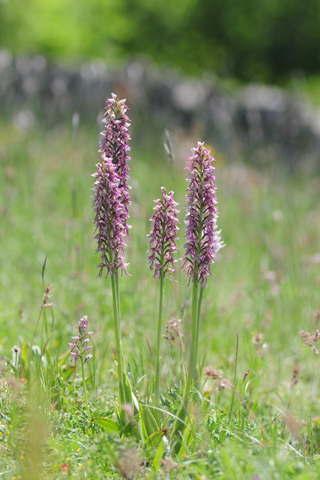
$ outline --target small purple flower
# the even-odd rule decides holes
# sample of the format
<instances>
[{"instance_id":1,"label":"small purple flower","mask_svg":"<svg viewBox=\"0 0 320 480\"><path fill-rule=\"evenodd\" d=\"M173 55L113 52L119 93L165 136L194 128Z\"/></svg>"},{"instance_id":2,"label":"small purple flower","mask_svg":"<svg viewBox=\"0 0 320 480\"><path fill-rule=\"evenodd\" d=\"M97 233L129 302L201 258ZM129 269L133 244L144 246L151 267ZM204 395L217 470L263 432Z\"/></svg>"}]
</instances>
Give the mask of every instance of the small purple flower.
<instances>
[{"instance_id":1,"label":"small purple flower","mask_svg":"<svg viewBox=\"0 0 320 480\"><path fill-rule=\"evenodd\" d=\"M125 223L129 217L128 205L131 205L129 191L130 188L127 182L130 180L129 171L130 170L127 164L131 159L128 153L130 150L128 143L130 136L127 129L130 125L130 120L126 113L128 109L125 103L125 99L119 100L117 96L112 93L112 98L106 101L105 114L103 121L105 128L101 134L103 137L100 143L100 147L99 152L105 157L111 158L116 168L116 172L119 177L119 199L124 207L124 212L121 219L125 227L126 235L129 237L128 231L130 227Z\"/></svg>"},{"instance_id":2,"label":"small purple flower","mask_svg":"<svg viewBox=\"0 0 320 480\"><path fill-rule=\"evenodd\" d=\"M93 347L91 346L87 346L94 332L86 332L88 326L87 315L80 319L76 327L74 327L78 329L78 335L73 337L72 338L73 342L69 343L71 349L70 353L76 361L81 360L87 364L92 357L92 353Z\"/></svg>"},{"instance_id":3,"label":"small purple flower","mask_svg":"<svg viewBox=\"0 0 320 480\"><path fill-rule=\"evenodd\" d=\"M97 172L92 175L95 179L93 190L95 193L93 196L93 204L95 212L94 222L96 226L96 236L98 243L97 252L101 252L101 262L98 266L100 269L99 276L102 276L103 269L106 268L106 278L109 274L117 276L119 268L127 274L126 270L127 264L124 263L124 249L126 246L126 224L125 220L127 216L126 209L122 202L121 191L119 187L119 176L116 171L116 168L111 159L102 154L101 159L101 163L97 163Z\"/></svg>"},{"instance_id":4,"label":"small purple flower","mask_svg":"<svg viewBox=\"0 0 320 480\"><path fill-rule=\"evenodd\" d=\"M174 263L178 260L174 260L174 254L178 249L175 242L178 238L177 233L179 229L177 225L179 222L177 217L178 211L175 207L178 205L174 200L172 190L166 195L166 189L162 186L162 198L155 200L156 206L154 207L155 213L150 219L153 223L153 228L151 233L147 235L150 239L149 259L150 269L154 271L154 278L159 279L162 274L164 277L167 272L171 281L175 272Z\"/></svg>"},{"instance_id":5,"label":"small purple flower","mask_svg":"<svg viewBox=\"0 0 320 480\"><path fill-rule=\"evenodd\" d=\"M192 148L192 154L188 160L186 170L188 171L187 178L189 185L187 189L187 214L185 222L186 224L186 242L185 246L186 250L182 266L187 272L189 282L199 282L202 286L207 285L207 276L211 274L210 268L215 259L217 251L225 245L221 242L220 231L217 231L217 220L218 214L215 179L214 172L215 168L211 164L214 158L210 156L210 150L205 148L203 143L198 142L197 148Z\"/></svg>"}]
</instances>

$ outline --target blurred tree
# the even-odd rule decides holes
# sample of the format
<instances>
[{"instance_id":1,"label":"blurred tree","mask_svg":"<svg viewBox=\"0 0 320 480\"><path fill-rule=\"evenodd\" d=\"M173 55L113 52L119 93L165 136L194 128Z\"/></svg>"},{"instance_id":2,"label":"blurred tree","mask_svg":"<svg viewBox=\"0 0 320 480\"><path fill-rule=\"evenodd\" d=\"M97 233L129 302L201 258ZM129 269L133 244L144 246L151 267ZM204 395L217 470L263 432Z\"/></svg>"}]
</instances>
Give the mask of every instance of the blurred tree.
<instances>
[{"instance_id":1,"label":"blurred tree","mask_svg":"<svg viewBox=\"0 0 320 480\"><path fill-rule=\"evenodd\" d=\"M305 1L293 0L282 0L279 4L277 11L275 12L267 32L268 43L266 51L265 61L275 78L284 76L289 72L300 70L310 73L320 73L320 0L309 0Z\"/></svg>"},{"instance_id":2,"label":"blurred tree","mask_svg":"<svg viewBox=\"0 0 320 480\"><path fill-rule=\"evenodd\" d=\"M320 73L320 0L281 0L181 0L177 3L170 0L76 0L25 0L22 7L20 0L0 0L0 45L18 53L42 53L54 59L76 60L86 58L99 57L109 62L124 60L136 53L146 54L158 64L178 67L192 75L198 75L207 70L212 70L222 75L235 76L243 80L280 81L299 69L309 73Z\"/></svg>"}]
</instances>

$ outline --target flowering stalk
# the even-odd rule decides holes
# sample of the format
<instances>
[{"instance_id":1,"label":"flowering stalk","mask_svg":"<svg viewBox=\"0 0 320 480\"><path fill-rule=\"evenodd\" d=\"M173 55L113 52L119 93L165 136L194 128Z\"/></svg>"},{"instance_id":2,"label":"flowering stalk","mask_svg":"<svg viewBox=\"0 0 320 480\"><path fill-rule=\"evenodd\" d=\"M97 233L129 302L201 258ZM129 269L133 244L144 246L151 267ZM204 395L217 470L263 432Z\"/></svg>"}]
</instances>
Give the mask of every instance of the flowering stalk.
<instances>
[{"instance_id":1,"label":"flowering stalk","mask_svg":"<svg viewBox=\"0 0 320 480\"><path fill-rule=\"evenodd\" d=\"M116 168L111 159L103 154L101 157L101 163L97 163L97 172L92 175L95 179L93 190L95 193L93 203L95 214L94 222L96 226L96 238L98 242L98 246L96 252L100 252L101 256L101 263L97 266L100 268L99 275L101 278L104 268L106 271L106 279L109 275L117 277L119 268L127 274L126 269L127 265L124 261L124 249L126 246L126 228L124 224L125 208L121 202L121 192L119 186L119 176L116 172Z\"/></svg>"},{"instance_id":2,"label":"flowering stalk","mask_svg":"<svg viewBox=\"0 0 320 480\"><path fill-rule=\"evenodd\" d=\"M154 208L155 212L150 220L153 224L152 232L148 235L150 240L149 257L150 270L154 270L154 278L159 280L160 294L158 322L156 350L156 367L155 390L155 406L159 408L160 386L160 375L161 359L160 348L164 286L164 279L167 273L170 280L173 280L173 276L175 272L174 264L177 260L174 259L174 254L178 249L175 242L178 238L177 234L178 228L177 224L179 223L177 217L178 211L175 207L178 205L174 200L172 191L167 194L166 189L162 186L162 197L155 201L156 205Z\"/></svg>"},{"instance_id":3,"label":"flowering stalk","mask_svg":"<svg viewBox=\"0 0 320 480\"><path fill-rule=\"evenodd\" d=\"M215 169L211 164L214 158L210 156L210 151L205 148L203 143L198 142L197 148L192 149L192 154L189 158L186 166L188 186L187 191L186 241L182 268L186 270L189 282L193 284L191 342L188 369L182 405L177 417L183 421L185 417L192 382L197 380L198 349L199 337L199 327L200 313L203 295L203 289L207 284L207 276L211 274L211 266L214 262L217 252L225 245L221 242L220 233L217 229L218 212L214 171ZM178 433L180 421L176 420L174 428L174 435Z\"/></svg>"},{"instance_id":4,"label":"flowering stalk","mask_svg":"<svg viewBox=\"0 0 320 480\"><path fill-rule=\"evenodd\" d=\"M119 100L116 95L112 93L112 98L107 100L104 120L105 128L102 133L103 137L100 143L100 161L97 165L97 171L93 176L95 177L93 203L95 214L94 222L96 226L96 236L98 243L97 252L100 252L101 258L99 277L105 271L105 277L111 276L116 345L119 385L119 404L126 404L124 382L124 365L120 323L120 299L118 279L119 270L129 276L126 269L128 264L124 263L124 250L126 246L126 241L130 238L128 233L130 226L126 224L129 217L128 207L131 203L130 199L128 182L129 178L127 162L130 158L127 152L131 149L127 143L130 138L128 131L129 119L126 114L127 107L124 100Z\"/></svg>"},{"instance_id":5,"label":"flowering stalk","mask_svg":"<svg viewBox=\"0 0 320 480\"><path fill-rule=\"evenodd\" d=\"M203 143L198 142L198 147L193 149L187 163L187 180L189 183L187 193L186 237L187 241L185 245L186 251L183 261L183 267L187 272L189 282L199 283L202 287L207 285L207 276L212 274L210 269L215 260L216 254L223 245L220 236L220 232L217 232L217 220L218 214L215 179L214 172L215 168L211 164L214 158L210 156L210 150L204 148Z\"/></svg>"},{"instance_id":6,"label":"flowering stalk","mask_svg":"<svg viewBox=\"0 0 320 480\"><path fill-rule=\"evenodd\" d=\"M87 392L84 371L84 365L89 362L92 357L92 353L93 347L87 345L91 339L93 332L86 332L88 325L87 316L80 319L76 327L78 330L78 334L71 339L74 341L68 344L72 347L70 353L74 358L75 362L80 361L81 365L82 371L83 386L88 420L90 420L90 412L88 404Z\"/></svg>"},{"instance_id":7,"label":"flowering stalk","mask_svg":"<svg viewBox=\"0 0 320 480\"><path fill-rule=\"evenodd\" d=\"M124 263L124 253L126 233L123 222L124 208L120 200L119 177L116 172L115 166L112 162L111 158L105 157L103 153L101 159L101 163L97 163L97 171L93 176L96 178L93 189L95 193L93 202L96 214L94 221L96 226L98 245L97 249L101 254L101 262L97 268L100 268L99 277L105 268L106 277L111 276L114 317L114 322L118 370L119 386L119 396L120 404L125 403L124 395L123 374L123 354L120 325L120 314L119 291L117 280L119 268L126 273L127 264Z\"/></svg>"},{"instance_id":8,"label":"flowering stalk","mask_svg":"<svg viewBox=\"0 0 320 480\"><path fill-rule=\"evenodd\" d=\"M130 179L129 173L130 169L127 164L131 159L128 153L130 149L128 142L130 139L128 128L130 125L130 120L126 113L128 108L125 103L125 100L119 100L117 96L112 93L112 98L106 101L105 114L102 121L105 125L105 129L101 134L103 137L100 143L100 147L99 152L106 157L111 158L116 168L116 172L119 177L119 181L118 185L120 198L119 198L124 210L122 218L126 234L129 238L129 227L126 222L129 217L128 205L131 205L129 191L130 187L127 183Z\"/></svg>"},{"instance_id":9,"label":"flowering stalk","mask_svg":"<svg viewBox=\"0 0 320 480\"><path fill-rule=\"evenodd\" d=\"M190 366L188 374L195 380L198 357L199 323L201 306L203 293L203 287L207 285L207 276L212 274L210 269L215 260L216 254L223 245L221 241L220 234L217 230L217 222L218 214L215 179L214 172L215 168L211 164L214 159L210 155L210 151L204 148L203 143L198 142L198 147L192 150L192 154L189 158L187 164L187 180L189 184L187 191L186 237L187 241L185 245L186 251L183 261L183 267L187 272L189 283L193 281L194 287L193 303L197 302L197 308L193 308L193 323L196 323L191 342ZM194 291L200 287L200 294Z\"/></svg>"}]
</instances>

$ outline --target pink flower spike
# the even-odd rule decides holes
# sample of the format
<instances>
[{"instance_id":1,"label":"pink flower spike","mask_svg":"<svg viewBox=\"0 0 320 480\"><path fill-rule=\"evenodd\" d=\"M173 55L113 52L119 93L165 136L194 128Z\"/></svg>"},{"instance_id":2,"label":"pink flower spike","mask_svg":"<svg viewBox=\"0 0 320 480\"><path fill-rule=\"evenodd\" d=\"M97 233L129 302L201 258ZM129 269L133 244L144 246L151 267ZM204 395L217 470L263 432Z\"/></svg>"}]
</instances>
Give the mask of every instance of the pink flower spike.
<instances>
[{"instance_id":1,"label":"pink flower spike","mask_svg":"<svg viewBox=\"0 0 320 480\"><path fill-rule=\"evenodd\" d=\"M192 154L189 158L187 164L187 180L189 183L187 190L187 213L185 221L186 225L186 241L185 246L186 252L183 258L183 263L182 268L186 270L189 282L199 282L202 286L207 285L207 276L212 274L210 269L215 260L216 254L225 244L221 241L220 233L217 229L217 224L218 212L214 171L215 169L211 164L214 159L210 154L210 150L205 148L203 143L198 142L197 148L192 149Z\"/></svg>"},{"instance_id":2,"label":"pink flower spike","mask_svg":"<svg viewBox=\"0 0 320 480\"><path fill-rule=\"evenodd\" d=\"M125 228L125 232L128 239L130 238L128 231L130 227L126 223L129 216L128 206L131 204L130 199L128 181L131 179L128 173L130 170L127 164L131 159L128 153L130 150L128 143L130 139L128 128L130 125L130 120L126 113L128 109L124 100L119 100L117 96L112 93L112 97L106 101L105 114L103 121L105 128L101 134L103 137L100 143L100 148L101 158L104 157L110 158L115 166L115 171L119 178L118 184L119 192L119 199L123 206L124 211L122 214L121 220Z\"/></svg>"},{"instance_id":3,"label":"pink flower spike","mask_svg":"<svg viewBox=\"0 0 320 480\"><path fill-rule=\"evenodd\" d=\"M153 222L153 228L151 232L148 236L150 240L150 247L147 253L150 253L149 258L150 269L154 271L154 278L159 279L161 275L168 274L170 280L173 280L173 275L175 272L174 264L177 260L174 259L174 254L178 249L175 242L178 238L177 233L179 229L177 225L179 222L177 216L179 212L175 207L178 205L174 200L172 191L166 194L166 189L162 186L162 197L154 202L157 204L154 208L155 212L149 221Z\"/></svg>"},{"instance_id":4,"label":"pink flower spike","mask_svg":"<svg viewBox=\"0 0 320 480\"><path fill-rule=\"evenodd\" d=\"M96 226L96 237L98 241L97 252L101 252L101 262L98 267L100 269L99 276L102 276L103 269L106 268L106 278L109 274L117 276L119 267L127 275L126 269L127 265L124 261L124 249L126 245L127 228L125 222L127 216L126 211L126 207L122 202L122 194L119 185L120 180L119 176L116 172L116 167L113 163L111 158L107 157L103 154L101 158L101 163L97 163L97 172L93 175L95 178L93 189L95 193L93 197L93 202L95 213L94 222Z\"/></svg>"},{"instance_id":5,"label":"pink flower spike","mask_svg":"<svg viewBox=\"0 0 320 480\"><path fill-rule=\"evenodd\" d=\"M70 354L74 359L75 361L82 360L85 364L89 361L93 354L88 354L85 358L83 358L86 352L91 352L94 348L91 346L87 346L88 342L91 340L91 336L93 332L86 333L88 326L87 316L80 319L76 327L74 327L78 329L79 335L71 338L75 341L69 344L71 348Z\"/></svg>"}]
</instances>

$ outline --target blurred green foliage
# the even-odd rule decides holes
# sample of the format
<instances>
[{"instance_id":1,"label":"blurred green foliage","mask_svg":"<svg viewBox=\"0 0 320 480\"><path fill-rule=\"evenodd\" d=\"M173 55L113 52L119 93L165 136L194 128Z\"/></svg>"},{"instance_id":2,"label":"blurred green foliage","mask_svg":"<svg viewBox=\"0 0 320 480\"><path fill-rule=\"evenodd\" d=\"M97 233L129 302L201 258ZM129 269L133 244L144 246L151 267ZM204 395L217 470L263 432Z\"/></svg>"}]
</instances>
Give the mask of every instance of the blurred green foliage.
<instances>
[{"instance_id":1,"label":"blurred green foliage","mask_svg":"<svg viewBox=\"0 0 320 480\"><path fill-rule=\"evenodd\" d=\"M95 57L100 57L109 62L129 59L134 54L144 54L160 65L174 66L180 68L190 75L197 75L207 70L212 70L221 75L234 76L244 80L254 80L279 82L296 72L303 71L310 74L318 74L320 69L320 0L309 0L305 2L298 0L192 0L171 1L139 0L77 0L27 0L22 4L17 0L1 0L0 5L0 45L18 53L42 53L54 59L72 60Z\"/></svg>"}]
</instances>

